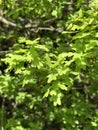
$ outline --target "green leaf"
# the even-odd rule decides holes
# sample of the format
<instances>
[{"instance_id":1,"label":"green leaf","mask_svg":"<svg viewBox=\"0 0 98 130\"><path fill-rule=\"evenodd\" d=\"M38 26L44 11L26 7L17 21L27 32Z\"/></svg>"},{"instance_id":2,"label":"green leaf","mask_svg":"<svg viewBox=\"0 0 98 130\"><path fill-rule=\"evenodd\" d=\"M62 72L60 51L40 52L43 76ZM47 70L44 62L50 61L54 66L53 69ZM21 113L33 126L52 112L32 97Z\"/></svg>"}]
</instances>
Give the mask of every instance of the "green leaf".
<instances>
[{"instance_id":1,"label":"green leaf","mask_svg":"<svg viewBox=\"0 0 98 130\"><path fill-rule=\"evenodd\" d=\"M67 91L68 89L64 84L60 83L58 84L60 89Z\"/></svg>"},{"instance_id":2,"label":"green leaf","mask_svg":"<svg viewBox=\"0 0 98 130\"><path fill-rule=\"evenodd\" d=\"M98 33L97 34L96 32L95 37L98 38Z\"/></svg>"},{"instance_id":3,"label":"green leaf","mask_svg":"<svg viewBox=\"0 0 98 130\"><path fill-rule=\"evenodd\" d=\"M57 17L57 13L58 14L57 10L53 10L51 14L53 14L51 15Z\"/></svg>"},{"instance_id":4,"label":"green leaf","mask_svg":"<svg viewBox=\"0 0 98 130\"><path fill-rule=\"evenodd\" d=\"M90 36L90 32L86 33L79 33L73 37L73 40L77 39L81 39L86 37L89 36Z\"/></svg>"},{"instance_id":5,"label":"green leaf","mask_svg":"<svg viewBox=\"0 0 98 130\"><path fill-rule=\"evenodd\" d=\"M58 74L50 74L46 77L48 77L47 83L51 83L53 81L57 79Z\"/></svg>"},{"instance_id":6,"label":"green leaf","mask_svg":"<svg viewBox=\"0 0 98 130\"><path fill-rule=\"evenodd\" d=\"M79 18L82 18L83 16L83 10L81 8L79 11Z\"/></svg>"},{"instance_id":7,"label":"green leaf","mask_svg":"<svg viewBox=\"0 0 98 130\"><path fill-rule=\"evenodd\" d=\"M47 52L49 52L49 49L44 45L36 45L35 48L37 48L41 50L43 50Z\"/></svg>"},{"instance_id":8,"label":"green leaf","mask_svg":"<svg viewBox=\"0 0 98 130\"><path fill-rule=\"evenodd\" d=\"M97 127L98 125L96 122L91 122L92 126Z\"/></svg>"},{"instance_id":9,"label":"green leaf","mask_svg":"<svg viewBox=\"0 0 98 130\"><path fill-rule=\"evenodd\" d=\"M61 105L61 100L62 94L60 92L59 95L58 93L55 101L54 99L54 106Z\"/></svg>"},{"instance_id":10,"label":"green leaf","mask_svg":"<svg viewBox=\"0 0 98 130\"><path fill-rule=\"evenodd\" d=\"M48 89L44 95L43 98L48 97L49 93L50 93L50 89Z\"/></svg>"},{"instance_id":11,"label":"green leaf","mask_svg":"<svg viewBox=\"0 0 98 130\"><path fill-rule=\"evenodd\" d=\"M50 93L51 97L53 95L57 95L57 92L55 90L51 90Z\"/></svg>"}]
</instances>

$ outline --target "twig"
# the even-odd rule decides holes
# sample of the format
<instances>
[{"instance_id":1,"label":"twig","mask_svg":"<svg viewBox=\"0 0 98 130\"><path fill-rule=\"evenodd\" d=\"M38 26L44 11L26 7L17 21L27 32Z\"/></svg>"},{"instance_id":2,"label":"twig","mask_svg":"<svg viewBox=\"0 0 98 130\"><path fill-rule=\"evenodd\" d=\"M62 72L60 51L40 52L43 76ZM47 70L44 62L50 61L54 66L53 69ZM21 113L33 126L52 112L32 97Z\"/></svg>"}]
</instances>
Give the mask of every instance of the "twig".
<instances>
[{"instance_id":1,"label":"twig","mask_svg":"<svg viewBox=\"0 0 98 130\"><path fill-rule=\"evenodd\" d=\"M63 28L54 28L53 26L47 27L40 27L36 24L35 26L33 23L29 23L24 26L23 27L25 29L30 29L31 27L31 31L38 32L41 30L51 31L55 31L60 33L61 32L63 31ZM23 28L21 27L23 26L19 26L15 23L9 21L2 16L0 16L0 21L8 26L18 27L19 28ZM4 52L0 52L0 54L2 53ZM49 22L48 20L47 22ZM51 21L51 20L50 19L50 21Z\"/></svg>"},{"instance_id":2,"label":"twig","mask_svg":"<svg viewBox=\"0 0 98 130\"><path fill-rule=\"evenodd\" d=\"M54 31L60 33L64 31L62 27L60 28L48 27L39 27L35 28L31 28L31 31L39 33L37 32L41 31Z\"/></svg>"},{"instance_id":3,"label":"twig","mask_svg":"<svg viewBox=\"0 0 98 130\"><path fill-rule=\"evenodd\" d=\"M4 105L4 101L5 101L3 97L2 102L2 106L1 110L2 108L1 119L1 130L4 130L4 114L5 110Z\"/></svg>"},{"instance_id":4,"label":"twig","mask_svg":"<svg viewBox=\"0 0 98 130\"><path fill-rule=\"evenodd\" d=\"M2 16L0 16L0 21L5 24L9 26L9 25L15 27L18 25L14 23L10 21L9 21Z\"/></svg>"},{"instance_id":5,"label":"twig","mask_svg":"<svg viewBox=\"0 0 98 130\"><path fill-rule=\"evenodd\" d=\"M0 55L2 55L6 54L10 52L10 50L6 51L0 51Z\"/></svg>"}]
</instances>

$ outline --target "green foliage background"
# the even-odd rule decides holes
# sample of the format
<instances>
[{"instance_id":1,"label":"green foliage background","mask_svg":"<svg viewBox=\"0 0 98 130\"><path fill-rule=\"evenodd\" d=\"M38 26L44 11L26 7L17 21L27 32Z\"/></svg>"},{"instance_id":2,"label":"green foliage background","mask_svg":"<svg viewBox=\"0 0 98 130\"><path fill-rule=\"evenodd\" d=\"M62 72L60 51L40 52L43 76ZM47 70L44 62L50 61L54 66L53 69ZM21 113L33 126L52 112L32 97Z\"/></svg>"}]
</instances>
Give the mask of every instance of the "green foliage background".
<instances>
[{"instance_id":1,"label":"green foliage background","mask_svg":"<svg viewBox=\"0 0 98 130\"><path fill-rule=\"evenodd\" d=\"M41 0L37 1L25 0L20 1L16 0L5 0L7 1L0 0L0 27L1 31L0 38L0 103L0 129L3 130L98 130L98 4L97 0L92 1L86 0Z\"/></svg>"}]
</instances>

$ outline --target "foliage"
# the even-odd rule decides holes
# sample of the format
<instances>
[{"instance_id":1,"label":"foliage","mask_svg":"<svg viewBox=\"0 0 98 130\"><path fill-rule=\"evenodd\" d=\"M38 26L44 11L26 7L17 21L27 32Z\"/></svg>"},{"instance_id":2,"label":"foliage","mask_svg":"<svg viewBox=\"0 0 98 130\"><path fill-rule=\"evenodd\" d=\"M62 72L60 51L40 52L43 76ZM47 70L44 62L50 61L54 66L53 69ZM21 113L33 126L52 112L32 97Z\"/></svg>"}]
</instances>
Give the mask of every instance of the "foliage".
<instances>
[{"instance_id":1,"label":"foliage","mask_svg":"<svg viewBox=\"0 0 98 130\"><path fill-rule=\"evenodd\" d=\"M33 130L31 129L40 130L93 130L91 129L98 130L98 109L97 111L98 104L97 100L98 100L98 57L98 40L98 32L97 34L98 26L98 18L97 5L96 1L90 1L85 4L84 0L67 1L63 0L58 0L54 1L50 0L30 1L23 0L23 1L14 0L10 0L4 1L0 0L2 21L1 19L0 21L2 24L1 30L2 29L0 38L1 44L1 53L0 65L1 69L0 82L0 90L1 100L0 115L1 129L10 130ZM8 43L5 45L3 44Z\"/></svg>"}]
</instances>

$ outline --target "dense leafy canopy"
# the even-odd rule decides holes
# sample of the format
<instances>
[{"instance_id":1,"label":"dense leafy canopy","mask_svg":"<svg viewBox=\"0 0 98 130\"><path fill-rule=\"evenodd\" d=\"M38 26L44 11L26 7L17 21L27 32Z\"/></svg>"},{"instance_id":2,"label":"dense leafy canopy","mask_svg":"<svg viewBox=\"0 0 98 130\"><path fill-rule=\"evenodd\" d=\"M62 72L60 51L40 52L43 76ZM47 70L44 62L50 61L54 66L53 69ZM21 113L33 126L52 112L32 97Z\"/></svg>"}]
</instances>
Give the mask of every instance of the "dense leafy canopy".
<instances>
[{"instance_id":1,"label":"dense leafy canopy","mask_svg":"<svg viewBox=\"0 0 98 130\"><path fill-rule=\"evenodd\" d=\"M20 1L16 0L0 0L0 28L1 32L0 39L0 100L1 104L0 109L0 129L3 130L71 130L98 130L98 62L98 4L97 0L92 1L88 0L34 0L24 0Z\"/></svg>"}]
</instances>

